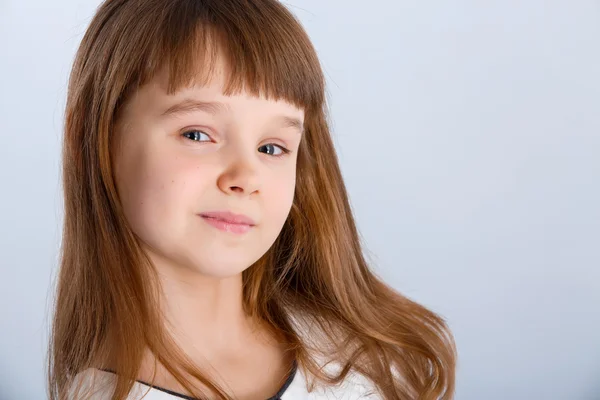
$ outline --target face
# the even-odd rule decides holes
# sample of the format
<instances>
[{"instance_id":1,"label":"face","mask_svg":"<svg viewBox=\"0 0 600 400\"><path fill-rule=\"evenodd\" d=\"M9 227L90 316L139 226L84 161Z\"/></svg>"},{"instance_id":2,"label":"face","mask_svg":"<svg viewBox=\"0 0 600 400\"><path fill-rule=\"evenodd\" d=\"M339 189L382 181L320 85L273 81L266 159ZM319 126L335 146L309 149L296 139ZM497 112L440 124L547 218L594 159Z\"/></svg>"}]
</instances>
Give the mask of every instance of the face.
<instances>
[{"instance_id":1,"label":"face","mask_svg":"<svg viewBox=\"0 0 600 400\"><path fill-rule=\"evenodd\" d=\"M240 273L261 257L271 246L280 232L291 208L295 187L297 155L302 133L303 111L284 101L272 101L243 94L227 97L222 94L223 78L218 72L208 86L187 88L173 95L166 95L166 75L160 75L139 90L127 103L117 124L113 152L117 186L128 222L153 260L208 276L222 278Z\"/></svg>"}]
</instances>

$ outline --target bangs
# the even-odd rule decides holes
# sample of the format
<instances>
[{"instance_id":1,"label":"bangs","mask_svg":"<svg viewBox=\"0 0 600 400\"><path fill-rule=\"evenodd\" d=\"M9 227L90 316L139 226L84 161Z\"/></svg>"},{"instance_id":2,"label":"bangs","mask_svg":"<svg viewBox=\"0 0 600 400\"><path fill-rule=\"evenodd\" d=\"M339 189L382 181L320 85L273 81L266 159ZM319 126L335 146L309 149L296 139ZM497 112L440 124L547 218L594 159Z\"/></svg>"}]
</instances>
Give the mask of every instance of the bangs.
<instances>
[{"instance_id":1,"label":"bangs","mask_svg":"<svg viewBox=\"0 0 600 400\"><path fill-rule=\"evenodd\" d=\"M167 93L171 94L185 87L195 85L206 86L213 76L217 65L224 65L224 84L223 95L239 94L242 90L252 95L274 100L284 100L304 110L320 108L324 101L324 80L316 53L307 35L300 24L284 6L275 1L221 1L180 0L171 2L167 7L156 30L158 40L150 42L143 65L147 67L141 74L142 83L148 81L165 67L168 75Z\"/></svg>"}]
</instances>

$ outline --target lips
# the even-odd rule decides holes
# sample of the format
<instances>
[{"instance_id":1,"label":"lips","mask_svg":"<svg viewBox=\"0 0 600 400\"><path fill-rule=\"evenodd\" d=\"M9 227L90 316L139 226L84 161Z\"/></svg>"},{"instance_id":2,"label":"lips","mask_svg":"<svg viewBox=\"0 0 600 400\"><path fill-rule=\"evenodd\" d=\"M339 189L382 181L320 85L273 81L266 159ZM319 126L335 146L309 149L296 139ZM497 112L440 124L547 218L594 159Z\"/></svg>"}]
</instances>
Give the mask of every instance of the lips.
<instances>
[{"instance_id":1,"label":"lips","mask_svg":"<svg viewBox=\"0 0 600 400\"><path fill-rule=\"evenodd\" d=\"M218 212L209 212L201 213L200 215L207 223L216 228L223 231L238 234L242 234L247 232L255 226L255 222L247 216L239 214L235 214L230 212L224 212L220 211Z\"/></svg>"},{"instance_id":2,"label":"lips","mask_svg":"<svg viewBox=\"0 0 600 400\"><path fill-rule=\"evenodd\" d=\"M200 214L203 218L208 218L217 220L222 221L226 223L233 224L254 226L255 222L249 217L245 215L240 214L236 214L226 211L216 211L212 212L204 212Z\"/></svg>"}]
</instances>

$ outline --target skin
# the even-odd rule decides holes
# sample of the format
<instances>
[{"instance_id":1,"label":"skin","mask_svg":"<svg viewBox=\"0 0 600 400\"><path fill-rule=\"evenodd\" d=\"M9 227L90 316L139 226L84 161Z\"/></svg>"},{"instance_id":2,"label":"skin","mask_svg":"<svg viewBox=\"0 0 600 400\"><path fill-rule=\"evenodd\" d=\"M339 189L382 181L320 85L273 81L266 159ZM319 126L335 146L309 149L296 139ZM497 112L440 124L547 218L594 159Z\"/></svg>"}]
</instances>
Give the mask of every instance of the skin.
<instances>
[{"instance_id":1,"label":"skin","mask_svg":"<svg viewBox=\"0 0 600 400\"><path fill-rule=\"evenodd\" d=\"M184 351L199 365L219 371L217 382L227 384L239 398L265 399L277 391L291 361L284 356L281 344L267 334L257 321L250 321L242 309L242 271L249 267L269 249L280 232L291 208L295 187L297 154L302 134L301 127L284 124L283 116L304 121L304 111L289 103L251 96L245 93L228 97L222 95L224 64L220 63L209 85L186 88L171 96L166 94L167 75L162 73L140 89L126 104L117 125L114 146L114 163L117 186L127 219L159 273L164 294L163 309L168 328ZM247 233L237 234L220 230L207 223L199 214L208 211L228 211L249 216L256 224ZM164 115L165 111L187 100L222 103L225 107L219 110L195 109ZM177 391L182 389L159 368L155 384ZM141 379L151 379L154 359L147 353L140 374ZM256 365L266 366L257 371Z\"/></svg>"}]
</instances>

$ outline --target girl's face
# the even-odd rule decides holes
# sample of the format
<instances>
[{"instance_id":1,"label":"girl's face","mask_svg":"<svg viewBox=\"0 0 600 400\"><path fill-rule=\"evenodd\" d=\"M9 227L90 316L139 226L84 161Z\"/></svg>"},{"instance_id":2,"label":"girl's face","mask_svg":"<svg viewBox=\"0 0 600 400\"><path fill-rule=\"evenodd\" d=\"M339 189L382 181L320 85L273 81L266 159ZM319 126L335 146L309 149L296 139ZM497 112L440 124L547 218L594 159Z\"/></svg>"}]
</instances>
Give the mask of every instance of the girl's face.
<instances>
[{"instance_id":1,"label":"girl's face","mask_svg":"<svg viewBox=\"0 0 600 400\"><path fill-rule=\"evenodd\" d=\"M219 278L231 276L240 273L261 257L271 246L280 232L291 208L295 187L297 154L302 134L303 111L288 103L249 96L245 93L229 97L222 95L223 74L216 74L209 86L188 88L171 96L166 94L166 78L164 74L158 76L130 98L117 125L114 146L114 164L117 186L127 219L153 261ZM240 213L252 220L252 225L227 224L217 219L230 217L225 214L210 218L208 213Z\"/></svg>"}]
</instances>

